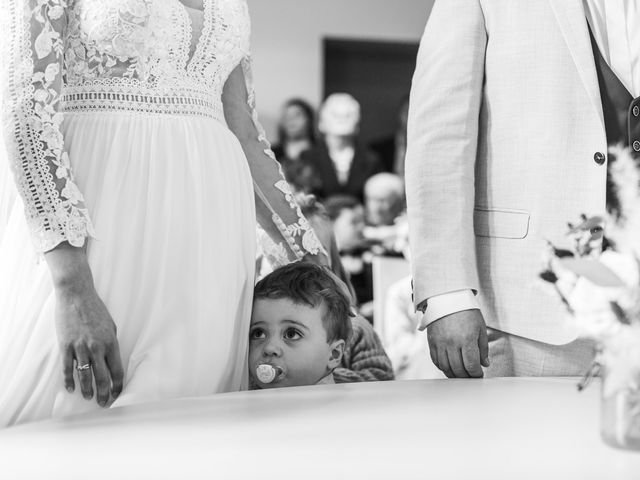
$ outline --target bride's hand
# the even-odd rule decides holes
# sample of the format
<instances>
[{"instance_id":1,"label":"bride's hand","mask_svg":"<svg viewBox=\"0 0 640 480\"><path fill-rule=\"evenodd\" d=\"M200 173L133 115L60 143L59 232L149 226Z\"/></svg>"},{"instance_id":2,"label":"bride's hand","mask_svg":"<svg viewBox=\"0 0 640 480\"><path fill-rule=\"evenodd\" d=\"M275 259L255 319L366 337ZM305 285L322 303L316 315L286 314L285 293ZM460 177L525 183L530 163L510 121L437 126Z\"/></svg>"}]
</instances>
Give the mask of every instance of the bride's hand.
<instances>
[{"instance_id":1,"label":"bride's hand","mask_svg":"<svg viewBox=\"0 0 640 480\"><path fill-rule=\"evenodd\" d=\"M75 390L74 373L74 359L76 363L81 391L85 399L89 400L93 398L93 379L95 378L97 403L104 407L109 400L109 393L114 399L121 393L123 384L123 371L116 334L116 326L106 307L95 290L90 269L84 251L66 244L62 244L45 255L52 275L56 299L56 310L55 314L58 338L63 357L63 366L65 387L70 393Z\"/></svg>"}]
</instances>

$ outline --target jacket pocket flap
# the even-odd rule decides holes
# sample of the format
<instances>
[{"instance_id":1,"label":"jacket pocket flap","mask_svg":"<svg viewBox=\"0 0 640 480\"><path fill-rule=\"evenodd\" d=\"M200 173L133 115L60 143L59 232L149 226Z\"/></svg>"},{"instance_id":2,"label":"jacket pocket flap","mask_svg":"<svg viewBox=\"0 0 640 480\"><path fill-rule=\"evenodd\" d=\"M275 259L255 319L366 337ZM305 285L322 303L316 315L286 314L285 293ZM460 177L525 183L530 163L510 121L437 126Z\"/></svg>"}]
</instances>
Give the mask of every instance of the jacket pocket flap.
<instances>
[{"instance_id":1,"label":"jacket pocket flap","mask_svg":"<svg viewBox=\"0 0 640 480\"><path fill-rule=\"evenodd\" d=\"M530 216L529 212L518 210L513 210L486 208L480 208L476 207L474 210L474 228L476 236L485 237L491 237L513 239L522 239L527 236L529 228Z\"/></svg>"}]
</instances>

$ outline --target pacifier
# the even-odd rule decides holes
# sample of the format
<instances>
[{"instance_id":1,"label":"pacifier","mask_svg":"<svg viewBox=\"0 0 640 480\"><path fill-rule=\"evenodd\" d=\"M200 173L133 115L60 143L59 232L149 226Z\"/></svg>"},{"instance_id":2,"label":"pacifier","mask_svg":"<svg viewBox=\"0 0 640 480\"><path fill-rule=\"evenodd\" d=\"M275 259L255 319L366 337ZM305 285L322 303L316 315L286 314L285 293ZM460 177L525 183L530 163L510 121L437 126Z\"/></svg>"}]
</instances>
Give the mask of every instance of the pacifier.
<instances>
[{"instance_id":1,"label":"pacifier","mask_svg":"<svg viewBox=\"0 0 640 480\"><path fill-rule=\"evenodd\" d=\"M277 377L283 373L283 369L280 367L267 364L259 364L256 368L256 376L259 381L264 384L269 384L273 382Z\"/></svg>"}]
</instances>

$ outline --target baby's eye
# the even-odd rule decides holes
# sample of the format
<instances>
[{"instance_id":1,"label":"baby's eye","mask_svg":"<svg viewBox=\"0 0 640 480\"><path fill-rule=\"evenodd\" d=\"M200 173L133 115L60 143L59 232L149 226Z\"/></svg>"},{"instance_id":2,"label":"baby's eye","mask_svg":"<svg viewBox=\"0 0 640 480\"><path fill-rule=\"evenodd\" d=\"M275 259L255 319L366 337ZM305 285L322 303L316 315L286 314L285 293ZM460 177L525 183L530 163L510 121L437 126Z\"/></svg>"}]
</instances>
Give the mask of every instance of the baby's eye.
<instances>
[{"instance_id":1,"label":"baby's eye","mask_svg":"<svg viewBox=\"0 0 640 480\"><path fill-rule=\"evenodd\" d=\"M285 339L290 340L295 340L299 339L303 336L302 335L299 331L294 328L288 328L285 332L285 336L284 334Z\"/></svg>"},{"instance_id":2,"label":"baby's eye","mask_svg":"<svg viewBox=\"0 0 640 480\"><path fill-rule=\"evenodd\" d=\"M266 334L263 329L259 328L255 328L257 329L253 329L250 333L250 339L261 339L266 337Z\"/></svg>"}]
</instances>

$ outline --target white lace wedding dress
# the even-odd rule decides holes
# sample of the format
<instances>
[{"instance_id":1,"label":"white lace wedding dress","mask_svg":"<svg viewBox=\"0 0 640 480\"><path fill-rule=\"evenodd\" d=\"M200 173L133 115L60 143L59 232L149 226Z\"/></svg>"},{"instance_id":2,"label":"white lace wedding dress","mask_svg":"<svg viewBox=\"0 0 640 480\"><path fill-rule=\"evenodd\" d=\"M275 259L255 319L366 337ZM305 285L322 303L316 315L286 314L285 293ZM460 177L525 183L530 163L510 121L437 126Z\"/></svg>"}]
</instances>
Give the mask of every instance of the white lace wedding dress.
<instances>
[{"instance_id":1,"label":"white lace wedding dress","mask_svg":"<svg viewBox=\"0 0 640 480\"><path fill-rule=\"evenodd\" d=\"M270 255L280 264L318 251L319 243L290 194L258 124L254 106L249 57L249 20L246 0L205 0L196 16L178 0L4 0L0 11L2 39L3 119L9 161L20 196L0 239L0 426L98 409L97 403L64 391L61 359L55 331L53 290L42 254L64 241L76 246L86 245L97 290L116 323L125 372L125 388L115 405L180 396L193 396L241 389L245 383L248 331L255 266L256 216L270 238ZM231 72L241 67L247 86L244 109L255 125L255 141L263 143L258 155L249 155L227 126L221 96Z\"/></svg>"}]
</instances>

